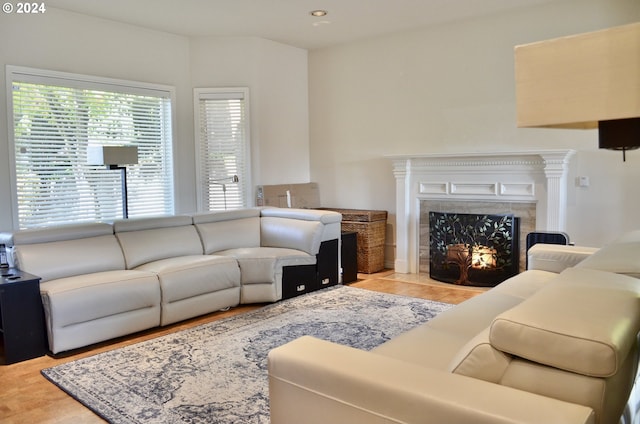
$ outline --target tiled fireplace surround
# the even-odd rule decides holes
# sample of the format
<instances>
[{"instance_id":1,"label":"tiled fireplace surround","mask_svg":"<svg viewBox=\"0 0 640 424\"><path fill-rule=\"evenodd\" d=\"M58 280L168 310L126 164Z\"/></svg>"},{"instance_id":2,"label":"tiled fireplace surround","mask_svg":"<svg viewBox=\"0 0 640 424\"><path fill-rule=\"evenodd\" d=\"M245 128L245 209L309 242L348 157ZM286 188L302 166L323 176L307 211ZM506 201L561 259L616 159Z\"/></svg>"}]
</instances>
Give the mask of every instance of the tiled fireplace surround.
<instances>
[{"instance_id":1,"label":"tiled fireplace surround","mask_svg":"<svg viewBox=\"0 0 640 424\"><path fill-rule=\"evenodd\" d=\"M536 151L400 156L391 157L396 184L396 248L395 271L401 273L428 272L429 254L428 242L429 238L428 211L444 212L490 214L511 213L520 218L520 265L524 267L526 233L534 231L564 231L566 226L567 178L569 161L575 152L571 150L546 150Z\"/></svg>"}]
</instances>

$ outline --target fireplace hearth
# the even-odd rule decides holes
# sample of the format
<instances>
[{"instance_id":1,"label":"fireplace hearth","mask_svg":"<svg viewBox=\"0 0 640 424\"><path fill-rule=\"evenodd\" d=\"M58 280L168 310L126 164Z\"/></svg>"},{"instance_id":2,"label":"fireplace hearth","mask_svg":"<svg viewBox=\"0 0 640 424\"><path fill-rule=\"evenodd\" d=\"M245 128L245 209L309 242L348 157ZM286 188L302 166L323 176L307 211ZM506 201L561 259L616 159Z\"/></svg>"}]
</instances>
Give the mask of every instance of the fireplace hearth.
<instances>
[{"instance_id":1,"label":"fireplace hearth","mask_svg":"<svg viewBox=\"0 0 640 424\"><path fill-rule=\"evenodd\" d=\"M429 211L429 240L430 262L429 270L431 278L440 281L462 285L483 286L495 286L510 277L517 274L519 270L519 219L512 214L502 214L498 215L480 214L446 213Z\"/></svg>"}]
</instances>

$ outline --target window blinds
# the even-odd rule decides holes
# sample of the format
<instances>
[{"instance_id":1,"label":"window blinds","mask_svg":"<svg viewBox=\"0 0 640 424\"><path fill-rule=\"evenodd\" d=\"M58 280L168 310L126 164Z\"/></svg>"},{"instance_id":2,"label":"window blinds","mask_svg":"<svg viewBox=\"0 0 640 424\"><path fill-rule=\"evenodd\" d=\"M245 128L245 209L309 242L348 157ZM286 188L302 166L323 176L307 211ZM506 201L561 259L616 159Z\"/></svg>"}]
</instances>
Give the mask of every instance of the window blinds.
<instances>
[{"instance_id":1,"label":"window blinds","mask_svg":"<svg viewBox=\"0 0 640 424\"><path fill-rule=\"evenodd\" d=\"M198 186L199 209L207 211L242 208L247 206L247 193L246 189L249 176L247 154L248 148L247 89L230 89L226 90L204 89L195 91L198 106L197 129L199 133L198 148ZM234 176L238 176L238 181L234 183Z\"/></svg>"},{"instance_id":2,"label":"window blinds","mask_svg":"<svg viewBox=\"0 0 640 424\"><path fill-rule=\"evenodd\" d=\"M108 84L38 76L37 82L30 82L28 77L18 75L13 81L13 139L15 158L15 179L19 229L71 222L111 220L121 218L121 173L86 163L87 145L126 145L138 147L138 165L127 165L129 217L174 213L173 187L171 93L151 90L148 94L141 88L129 89Z\"/></svg>"}]
</instances>

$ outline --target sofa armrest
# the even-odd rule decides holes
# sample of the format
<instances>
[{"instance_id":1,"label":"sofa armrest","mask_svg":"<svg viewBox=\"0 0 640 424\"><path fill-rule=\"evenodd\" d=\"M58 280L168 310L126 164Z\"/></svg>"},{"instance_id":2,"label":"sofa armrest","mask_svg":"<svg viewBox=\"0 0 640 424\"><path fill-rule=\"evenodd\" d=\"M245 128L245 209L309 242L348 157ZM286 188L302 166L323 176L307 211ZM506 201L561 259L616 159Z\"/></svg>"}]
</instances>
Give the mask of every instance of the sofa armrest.
<instances>
[{"instance_id":1,"label":"sofa armrest","mask_svg":"<svg viewBox=\"0 0 640 424\"><path fill-rule=\"evenodd\" d=\"M309 424L333 422L354 424L361 423L471 423L481 424L512 423L594 423L594 414L590 408L439 370L422 367L377 354L305 336L271 351L268 358L271 424L291 424L303 422Z\"/></svg>"},{"instance_id":2,"label":"sofa armrest","mask_svg":"<svg viewBox=\"0 0 640 424\"><path fill-rule=\"evenodd\" d=\"M322 223L322 230L321 241L340 239L341 233L341 228L342 214L333 211L310 209L295 209L285 208L267 207L260 210L261 217L283 218L307 221L316 221Z\"/></svg>"},{"instance_id":3,"label":"sofa armrest","mask_svg":"<svg viewBox=\"0 0 640 424\"><path fill-rule=\"evenodd\" d=\"M598 250L598 248L579 246L549 244L537 243L529 249L527 253L528 257L528 269L540 270L560 273L565 269L576 265L583 260L591 255Z\"/></svg>"},{"instance_id":4,"label":"sofa armrest","mask_svg":"<svg viewBox=\"0 0 640 424\"><path fill-rule=\"evenodd\" d=\"M317 255L321 244L322 224L315 221L308 221L292 219L271 217L262 217L260 223L260 245L263 247L271 247L293 249L303 251L311 255Z\"/></svg>"},{"instance_id":5,"label":"sofa armrest","mask_svg":"<svg viewBox=\"0 0 640 424\"><path fill-rule=\"evenodd\" d=\"M336 223L340 223L342 218L341 214L332 211L312 209L299 209L267 207L261 209L261 216L266 217L274 217L314 221L318 221L324 224Z\"/></svg>"}]
</instances>

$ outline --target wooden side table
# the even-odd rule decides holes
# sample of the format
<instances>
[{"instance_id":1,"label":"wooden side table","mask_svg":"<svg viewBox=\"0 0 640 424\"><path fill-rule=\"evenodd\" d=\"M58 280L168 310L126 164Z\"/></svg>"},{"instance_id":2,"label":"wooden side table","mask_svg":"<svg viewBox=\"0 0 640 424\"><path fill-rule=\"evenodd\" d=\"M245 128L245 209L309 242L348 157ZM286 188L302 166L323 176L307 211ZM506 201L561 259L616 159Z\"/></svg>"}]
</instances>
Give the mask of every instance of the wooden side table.
<instances>
[{"instance_id":1,"label":"wooden side table","mask_svg":"<svg viewBox=\"0 0 640 424\"><path fill-rule=\"evenodd\" d=\"M14 268L1 269L0 292L0 363L9 364L45 355L47 349L44 314L39 287L40 277L26 273Z\"/></svg>"}]
</instances>

